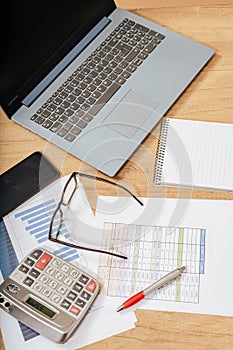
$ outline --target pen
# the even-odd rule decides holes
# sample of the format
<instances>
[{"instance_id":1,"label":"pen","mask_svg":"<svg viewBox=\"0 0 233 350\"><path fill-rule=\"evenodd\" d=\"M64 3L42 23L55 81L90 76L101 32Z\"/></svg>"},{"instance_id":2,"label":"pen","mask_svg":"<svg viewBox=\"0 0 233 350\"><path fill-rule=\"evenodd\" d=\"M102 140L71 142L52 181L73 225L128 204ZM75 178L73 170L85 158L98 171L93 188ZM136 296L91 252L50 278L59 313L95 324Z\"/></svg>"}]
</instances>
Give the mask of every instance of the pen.
<instances>
[{"instance_id":1,"label":"pen","mask_svg":"<svg viewBox=\"0 0 233 350\"><path fill-rule=\"evenodd\" d=\"M143 290L134 295L127 300L121 305L117 308L117 312L121 311L132 306L141 300L148 294L152 291L156 289L158 289L170 283L175 279L181 275L186 268L185 266L182 266L170 272L149 286Z\"/></svg>"}]
</instances>

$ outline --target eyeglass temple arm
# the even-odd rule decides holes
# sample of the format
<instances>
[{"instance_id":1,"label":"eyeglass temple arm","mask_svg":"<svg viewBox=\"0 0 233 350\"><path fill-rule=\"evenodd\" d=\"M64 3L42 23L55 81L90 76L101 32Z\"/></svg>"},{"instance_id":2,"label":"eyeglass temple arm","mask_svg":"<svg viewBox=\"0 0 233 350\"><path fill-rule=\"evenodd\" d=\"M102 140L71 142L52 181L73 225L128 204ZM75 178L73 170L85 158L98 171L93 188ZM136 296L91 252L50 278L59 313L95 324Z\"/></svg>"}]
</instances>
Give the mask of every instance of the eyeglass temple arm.
<instances>
[{"instance_id":1,"label":"eyeglass temple arm","mask_svg":"<svg viewBox=\"0 0 233 350\"><path fill-rule=\"evenodd\" d=\"M133 194L133 193L123 186L107 179L102 178L97 176L93 176L91 175L78 172L75 172L75 174L80 175L78 176L85 177L91 179L93 179L107 183L111 184L112 185L116 186L124 190L129 194L142 206L144 205L142 201Z\"/></svg>"}]
</instances>

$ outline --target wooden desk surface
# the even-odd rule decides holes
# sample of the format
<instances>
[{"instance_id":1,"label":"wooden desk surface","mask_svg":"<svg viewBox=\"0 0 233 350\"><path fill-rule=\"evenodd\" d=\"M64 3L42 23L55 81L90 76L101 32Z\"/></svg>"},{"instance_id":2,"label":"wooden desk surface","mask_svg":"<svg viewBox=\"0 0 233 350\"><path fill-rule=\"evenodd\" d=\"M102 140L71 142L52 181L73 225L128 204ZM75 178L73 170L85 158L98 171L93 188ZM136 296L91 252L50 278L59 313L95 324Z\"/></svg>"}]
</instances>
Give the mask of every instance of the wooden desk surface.
<instances>
[{"instance_id":1,"label":"wooden desk surface","mask_svg":"<svg viewBox=\"0 0 233 350\"><path fill-rule=\"evenodd\" d=\"M188 0L130 0L117 0L116 3L120 6L199 42L208 45L216 51L215 55L165 116L171 117L220 122L233 123L233 5L231 0ZM214 316L140 310L136 310L136 314L138 321L134 329L93 344L84 348L89 350L142 349L148 350L153 349L233 349L233 318ZM63 175L70 173L74 170L93 171L90 167L46 142L39 137L7 119L3 112L0 112L0 174L34 151L39 150L47 154L60 169ZM139 195L147 195L147 182L152 170L150 162L145 161L144 169L139 170L138 164L145 151L153 156L157 140L156 128L154 134L149 136L127 164L123 168L116 177L117 181L125 180L131 182L135 192ZM233 200L233 194L199 191L195 191L187 194L195 198L224 199ZM152 196L183 196L175 190L166 190L162 192L158 189L153 192ZM0 349L4 349L3 341L0 337Z\"/></svg>"}]
</instances>

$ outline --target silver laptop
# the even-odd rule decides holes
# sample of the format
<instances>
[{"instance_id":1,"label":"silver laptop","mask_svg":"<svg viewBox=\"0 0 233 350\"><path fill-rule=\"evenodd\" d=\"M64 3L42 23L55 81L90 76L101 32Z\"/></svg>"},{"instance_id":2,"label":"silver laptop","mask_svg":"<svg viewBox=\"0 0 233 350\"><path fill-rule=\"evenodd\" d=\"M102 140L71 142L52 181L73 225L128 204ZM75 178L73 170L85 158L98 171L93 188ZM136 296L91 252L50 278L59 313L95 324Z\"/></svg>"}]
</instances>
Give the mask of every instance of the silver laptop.
<instances>
[{"instance_id":1,"label":"silver laptop","mask_svg":"<svg viewBox=\"0 0 233 350\"><path fill-rule=\"evenodd\" d=\"M40 1L32 4L30 0L21 2L13 1L3 5L2 12L8 24L2 39L1 62L1 105L8 117L109 176L114 176L144 139L164 115L214 53L212 49L198 43L131 13L116 7L113 0L96 0Z\"/></svg>"}]
</instances>

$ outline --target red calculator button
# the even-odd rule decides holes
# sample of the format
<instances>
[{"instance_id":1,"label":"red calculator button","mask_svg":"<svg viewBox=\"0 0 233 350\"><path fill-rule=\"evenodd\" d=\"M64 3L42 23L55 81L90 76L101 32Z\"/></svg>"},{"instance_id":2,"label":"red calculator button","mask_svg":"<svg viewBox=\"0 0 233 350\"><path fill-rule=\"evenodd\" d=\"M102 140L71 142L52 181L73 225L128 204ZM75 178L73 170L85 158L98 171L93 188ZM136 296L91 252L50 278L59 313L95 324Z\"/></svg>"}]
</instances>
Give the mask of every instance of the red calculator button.
<instances>
[{"instance_id":1,"label":"red calculator button","mask_svg":"<svg viewBox=\"0 0 233 350\"><path fill-rule=\"evenodd\" d=\"M44 269L52 258L52 256L46 253L44 253L38 261L35 266L36 267L41 270L45 270Z\"/></svg>"},{"instance_id":2,"label":"red calculator button","mask_svg":"<svg viewBox=\"0 0 233 350\"><path fill-rule=\"evenodd\" d=\"M81 309L76 308L78 307L72 306L69 311L75 315L77 316L79 314L80 310Z\"/></svg>"},{"instance_id":3,"label":"red calculator button","mask_svg":"<svg viewBox=\"0 0 233 350\"><path fill-rule=\"evenodd\" d=\"M94 280L90 280L90 281L86 287L84 288L87 290L92 293L95 291L96 287L96 282Z\"/></svg>"}]
</instances>

